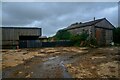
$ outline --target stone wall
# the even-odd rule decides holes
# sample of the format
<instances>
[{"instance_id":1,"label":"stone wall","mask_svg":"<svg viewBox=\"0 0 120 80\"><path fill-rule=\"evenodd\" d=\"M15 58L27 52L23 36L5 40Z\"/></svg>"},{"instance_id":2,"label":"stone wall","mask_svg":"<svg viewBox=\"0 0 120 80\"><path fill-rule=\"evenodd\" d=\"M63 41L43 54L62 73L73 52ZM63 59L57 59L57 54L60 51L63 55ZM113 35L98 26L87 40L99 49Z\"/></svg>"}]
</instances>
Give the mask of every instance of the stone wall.
<instances>
[{"instance_id":1,"label":"stone wall","mask_svg":"<svg viewBox=\"0 0 120 80\"><path fill-rule=\"evenodd\" d=\"M69 30L67 30L73 34L80 34L85 31L89 34L91 34L91 30L92 26L86 26L88 27L84 27L72 29ZM92 29L92 31L93 31L93 30Z\"/></svg>"}]
</instances>

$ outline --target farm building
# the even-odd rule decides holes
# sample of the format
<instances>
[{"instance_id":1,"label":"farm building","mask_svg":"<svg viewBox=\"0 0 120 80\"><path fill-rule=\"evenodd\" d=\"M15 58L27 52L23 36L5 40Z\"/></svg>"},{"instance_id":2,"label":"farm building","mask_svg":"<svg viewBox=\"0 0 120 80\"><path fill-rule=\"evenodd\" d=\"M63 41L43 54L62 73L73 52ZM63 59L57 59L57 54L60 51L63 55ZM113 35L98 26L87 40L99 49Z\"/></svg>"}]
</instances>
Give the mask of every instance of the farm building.
<instances>
[{"instance_id":1,"label":"farm building","mask_svg":"<svg viewBox=\"0 0 120 80\"><path fill-rule=\"evenodd\" d=\"M20 45L20 41L27 40L38 40L39 38L42 34L41 32L41 28L37 28L33 27L30 28L26 27L2 27L0 28L2 31L2 48L13 48L14 47L15 48Z\"/></svg>"},{"instance_id":2,"label":"farm building","mask_svg":"<svg viewBox=\"0 0 120 80\"><path fill-rule=\"evenodd\" d=\"M83 23L82 22L78 23L75 23L71 25L64 29L65 30L66 30L72 33L73 34L82 34L80 33L85 32L89 34L89 36L96 38L98 44L101 45L106 45L110 44L113 40L113 32L114 26L105 18L95 20L95 17L93 21L91 21Z\"/></svg>"}]
</instances>

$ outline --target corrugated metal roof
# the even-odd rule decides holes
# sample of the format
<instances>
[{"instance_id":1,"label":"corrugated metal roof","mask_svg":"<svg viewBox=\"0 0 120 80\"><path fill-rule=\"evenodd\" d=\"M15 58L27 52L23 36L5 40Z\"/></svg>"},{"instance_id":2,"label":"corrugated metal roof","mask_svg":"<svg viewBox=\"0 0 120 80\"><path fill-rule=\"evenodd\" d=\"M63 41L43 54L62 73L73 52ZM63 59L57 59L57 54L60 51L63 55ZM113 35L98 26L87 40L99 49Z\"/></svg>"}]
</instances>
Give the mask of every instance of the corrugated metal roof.
<instances>
[{"instance_id":1,"label":"corrugated metal roof","mask_svg":"<svg viewBox=\"0 0 120 80\"><path fill-rule=\"evenodd\" d=\"M0 28L7 29L40 29L42 28L34 27L0 27Z\"/></svg>"}]
</instances>

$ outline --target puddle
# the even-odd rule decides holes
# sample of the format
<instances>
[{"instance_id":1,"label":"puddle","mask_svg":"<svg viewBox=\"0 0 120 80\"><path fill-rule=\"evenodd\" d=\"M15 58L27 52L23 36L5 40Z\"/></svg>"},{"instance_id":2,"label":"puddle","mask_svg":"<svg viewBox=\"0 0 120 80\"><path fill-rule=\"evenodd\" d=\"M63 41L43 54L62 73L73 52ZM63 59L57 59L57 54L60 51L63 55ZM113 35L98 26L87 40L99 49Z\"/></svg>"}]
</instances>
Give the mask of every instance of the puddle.
<instances>
[{"instance_id":1,"label":"puddle","mask_svg":"<svg viewBox=\"0 0 120 80\"><path fill-rule=\"evenodd\" d=\"M68 72L67 69L64 64L66 63L62 61L65 60L60 56L55 56L57 57L53 57L47 58L49 59L45 62L44 62L42 66L44 66L45 69L45 67L50 69L51 68L60 67L62 73L61 73L63 76L63 78L72 78Z\"/></svg>"},{"instance_id":2,"label":"puddle","mask_svg":"<svg viewBox=\"0 0 120 80\"><path fill-rule=\"evenodd\" d=\"M50 60L57 58L58 56L54 57L47 58Z\"/></svg>"},{"instance_id":3,"label":"puddle","mask_svg":"<svg viewBox=\"0 0 120 80\"><path fill-rule=\"evenodd\" d=\"M60 67L62 68L63 74L63 78L72 78L68 72L65 66L64 67L64 62L62 60L60 63Z\"/></svg>"}]
</instances>

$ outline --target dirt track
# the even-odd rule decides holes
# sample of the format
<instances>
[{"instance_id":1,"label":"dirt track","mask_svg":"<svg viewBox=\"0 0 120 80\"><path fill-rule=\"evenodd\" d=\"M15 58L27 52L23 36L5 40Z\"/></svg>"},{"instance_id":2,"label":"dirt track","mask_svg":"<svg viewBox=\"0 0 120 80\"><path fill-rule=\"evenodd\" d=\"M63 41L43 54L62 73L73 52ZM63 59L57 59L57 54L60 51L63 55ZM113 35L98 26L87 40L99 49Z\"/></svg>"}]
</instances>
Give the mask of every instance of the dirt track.
<instances>
[{"instance_id":1,"label":"dirt track","mask_svg":"<svg viewBox=\"0 0 120 80\"><path fill-rule=\"evenodd\" d=\"M84 78L88 77L86 78L111 77L120 77L118 72L120 72L119 66L118 65L120 64L118 60L119 55L120 51L120 48L118 47L95 48L95 49L88 48L70 47L58 47L54 48L50 48L36 49L31 49L13 50L4 50L2 51L3 55L3 78Z\"/></svg>"}]
</instances>

